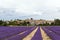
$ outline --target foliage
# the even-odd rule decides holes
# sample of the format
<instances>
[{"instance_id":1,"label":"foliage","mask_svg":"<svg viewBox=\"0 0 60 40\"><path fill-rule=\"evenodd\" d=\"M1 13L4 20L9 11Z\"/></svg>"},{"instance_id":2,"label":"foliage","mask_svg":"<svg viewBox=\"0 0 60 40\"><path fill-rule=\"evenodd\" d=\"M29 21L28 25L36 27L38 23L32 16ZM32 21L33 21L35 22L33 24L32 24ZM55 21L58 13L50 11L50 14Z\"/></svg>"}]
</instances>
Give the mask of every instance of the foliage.
<instances>
[{"instance_id":1,"label":"foliage","mask_svg":"<svg viewBox=\"0 0 60 40\"><path fill-rule=\"evenodd\" d=\"M13 20L14 21L10 20L10 21L8 21L8 24L7 21L0 20L0 26L9 26L9 25L12 25L12 26L31 26L31 23L28 21L26 22L26 21L20 22L21 21L23 21L18 19L17 20ZM55 25L60 25L60 19L55 19L54 22L52 22L50 25L49 23L46 22L46 23L43 24L40 24L35 26L55 26ZM17 22L17 21L19 21ZM19 22L19 23L18 22Z\"/></svg>"}]
</instances>

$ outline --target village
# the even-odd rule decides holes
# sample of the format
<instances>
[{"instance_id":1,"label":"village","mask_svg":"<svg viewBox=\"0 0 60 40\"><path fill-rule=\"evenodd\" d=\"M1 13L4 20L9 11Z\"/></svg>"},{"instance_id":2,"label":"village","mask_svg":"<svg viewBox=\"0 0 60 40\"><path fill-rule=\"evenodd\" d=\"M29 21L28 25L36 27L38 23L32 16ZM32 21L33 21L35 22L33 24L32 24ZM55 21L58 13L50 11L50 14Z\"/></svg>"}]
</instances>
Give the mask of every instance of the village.
<instances>
[{"instance_id":1,"label":"village","mask_svg":"<svg viewBox=\"0 0 60 40\"><path fill-rule=\"evenodd\" d=\"M51 25L52 24L53 26L54 21L52 20L45 20L41 19L39 20L35 20L32 18L29 19L21 20L18 19L16 20L4 21L1 20L0 23L0 25L5 26L44 26Z\"/></svg>"}]
</instances>

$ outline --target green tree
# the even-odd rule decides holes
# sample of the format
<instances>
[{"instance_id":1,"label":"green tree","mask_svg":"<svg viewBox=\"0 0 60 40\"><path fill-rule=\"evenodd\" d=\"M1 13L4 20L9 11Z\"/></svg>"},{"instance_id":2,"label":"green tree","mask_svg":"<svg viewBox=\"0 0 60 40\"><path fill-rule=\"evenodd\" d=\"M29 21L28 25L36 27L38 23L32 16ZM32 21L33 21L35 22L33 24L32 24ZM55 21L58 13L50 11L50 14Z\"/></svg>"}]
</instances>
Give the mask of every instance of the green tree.
<instances>
[{"instance_id":1,"label":"green tree","mask_svg":"<svg viewBox=\"0 0 60 40\"><path fill-rule=\"evenodd\" d=\"M3 25L4 22L1 20L0 21L0 25Z\"/></svg>"},{"instance_id":2,"label":"green tree","mask_svg":"<svg viewBox=\"0 0 60 40\"><path fill-rule=\"evenodd\" d=\"M60 20L59 19L55 19L54 22L55 25L60 25Z\"/></svg>"}]
</instances>

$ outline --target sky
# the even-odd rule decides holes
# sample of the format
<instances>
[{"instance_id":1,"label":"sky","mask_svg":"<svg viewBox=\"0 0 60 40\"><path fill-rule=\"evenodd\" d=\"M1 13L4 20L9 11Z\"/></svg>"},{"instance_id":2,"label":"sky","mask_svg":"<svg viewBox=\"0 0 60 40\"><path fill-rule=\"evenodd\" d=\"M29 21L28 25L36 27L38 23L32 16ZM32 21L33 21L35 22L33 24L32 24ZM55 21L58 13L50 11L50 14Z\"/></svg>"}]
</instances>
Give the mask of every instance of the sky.
<instances>
[{"instance_id":1,"label":"sky","mask_svg":"<svg viewBox=\"0 0 60 40\"><path fill-rule=\"evenodd\" d=\"M40 19L45 19L49 20L58 19L56 18L60 19L60 0L0 0L0 19L5 20L18 19L25 19L29 18Z\"/></svg>"}]
</instances>

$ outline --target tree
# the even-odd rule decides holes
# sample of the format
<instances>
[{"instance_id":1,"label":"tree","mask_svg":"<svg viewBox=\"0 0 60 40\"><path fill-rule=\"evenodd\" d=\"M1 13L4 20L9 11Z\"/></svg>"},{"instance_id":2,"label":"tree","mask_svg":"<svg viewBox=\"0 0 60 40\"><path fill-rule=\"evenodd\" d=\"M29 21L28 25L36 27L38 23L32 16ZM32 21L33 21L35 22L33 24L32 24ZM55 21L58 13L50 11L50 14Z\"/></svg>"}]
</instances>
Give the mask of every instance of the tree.
<instances>
[{"instance_id":1,"label":"tree","mask_svg":"<svg viewBox=\"0 0 60 40\"><path fill-rule=\"evenodd\" d=\"M60 20L59 19L55 19L54 22L55 25L60 25Z\"/></svg>"},{"instance_id":2,"label":"tree","mask_svg":"<svg viewBox=\"0 0 60 40\"><path fill-rule=\"evenodd\" d=\"M0 25L3 25L4 22L1 20L0 21Z\"/></svg>"},{"instance_id":3,"label":"tree","mask_svg":"<svg viewBox=\"0 0 60 40\"><path fill-rule=\"evenodd\" d=\"M28 27L30 24L30 22L26 22L27 24Z\"/></svg>"}]
</instances>

